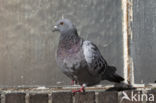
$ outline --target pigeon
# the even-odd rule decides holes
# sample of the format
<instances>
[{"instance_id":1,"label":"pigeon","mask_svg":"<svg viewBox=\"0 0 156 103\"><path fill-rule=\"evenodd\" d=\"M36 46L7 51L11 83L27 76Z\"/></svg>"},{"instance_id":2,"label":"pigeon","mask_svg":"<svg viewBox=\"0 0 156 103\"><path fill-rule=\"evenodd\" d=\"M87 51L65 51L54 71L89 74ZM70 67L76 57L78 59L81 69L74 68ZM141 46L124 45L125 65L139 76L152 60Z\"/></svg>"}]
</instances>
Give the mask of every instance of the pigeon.
<instances>
[{"instance_id":1,"label":"pigeon","mask_svg":"<svg viewBox=\"0 0 156 103\"><path fill-rule=\"evenodd\" d=\"M56 56L56 61L58 66L64 74L77 83L82 86L79 90L72 91L75 92L82 92L86 89L83 88L87 86L92 86L100 83L100 81L105 80L106 80L117 83L124 81L124 78L120 76L116 73L116 68L113 66L108 65L106 61L101 54L98 48L95 44L88 40L85 40L78 35L76 27L69 19L62 19L57 21L55 26L54 27L53 32L59 32L60 34Z\"/></svg>"}]
</instances>

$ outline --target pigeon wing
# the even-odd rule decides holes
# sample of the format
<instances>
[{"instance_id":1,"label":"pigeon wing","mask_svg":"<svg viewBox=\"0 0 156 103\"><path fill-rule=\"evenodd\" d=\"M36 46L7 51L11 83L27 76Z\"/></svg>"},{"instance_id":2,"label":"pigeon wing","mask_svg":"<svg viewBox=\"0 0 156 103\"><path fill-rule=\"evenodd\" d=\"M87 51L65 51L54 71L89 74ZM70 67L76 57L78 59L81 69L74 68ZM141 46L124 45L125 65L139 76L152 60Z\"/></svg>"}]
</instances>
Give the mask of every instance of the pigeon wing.
<instances>
[{"instance_id":1,"label":"pigeon wing","mask_svg":"<svg viewBox=\"0 0 156 103\"><path fill-rule=\"evenodd\" d=\"M90 68L88 68L91 74L96 75L100 75L100 74L102 75L105 71L107 68L107 63L102 56L99 50L95 44L94 44L90 41L84 41L83 44L82 49L83 47L83 53L86 61L89 67Z\"/></svg>"}]
</instances>

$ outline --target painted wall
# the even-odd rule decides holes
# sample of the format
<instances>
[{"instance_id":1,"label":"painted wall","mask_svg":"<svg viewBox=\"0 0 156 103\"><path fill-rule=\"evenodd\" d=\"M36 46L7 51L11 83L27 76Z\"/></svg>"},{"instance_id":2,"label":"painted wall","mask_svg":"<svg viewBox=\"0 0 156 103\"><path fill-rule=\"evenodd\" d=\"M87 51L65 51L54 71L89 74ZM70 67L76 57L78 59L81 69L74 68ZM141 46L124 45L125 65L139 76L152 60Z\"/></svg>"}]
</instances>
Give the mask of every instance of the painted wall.
<instances>
[{"instance_id":1,"label":"painted wall","mask_svg":"<svg viewBox=\"0 0 156 103\"><path fill-rule=\"evenodd\" d=\"M61 85L65 85L70 84L70 80L60 71L56 65L55 58L55 52L57 48L58 39L60 34L51 32L53 26L57 20L61 19L62 15L66 18L70 18L77 27L79 35L86 39L93 41L99 48L102 54L109 64L116 66L118 70L118 73L123 74L123 66L122 31L122 21L121 0L59 0L0 0L0 86L13 86L22 85L29 86L40 85L53 86L57 84Z\"/></svg>"},{"instance_id":2,"label":"painted wall","mask_svg":"<svg viewBox=\"0 0 156 103\"><path fill-rule=\"evenodd\" d=\"M150 1L144 0L133 0L133 37L131 49L134 63L135 81L137 83L149 83L147 82L153 83L156 79L156 62L155 64L156 58L156 1L154 0L148 0Z\"/></svg>"}]
</instances>

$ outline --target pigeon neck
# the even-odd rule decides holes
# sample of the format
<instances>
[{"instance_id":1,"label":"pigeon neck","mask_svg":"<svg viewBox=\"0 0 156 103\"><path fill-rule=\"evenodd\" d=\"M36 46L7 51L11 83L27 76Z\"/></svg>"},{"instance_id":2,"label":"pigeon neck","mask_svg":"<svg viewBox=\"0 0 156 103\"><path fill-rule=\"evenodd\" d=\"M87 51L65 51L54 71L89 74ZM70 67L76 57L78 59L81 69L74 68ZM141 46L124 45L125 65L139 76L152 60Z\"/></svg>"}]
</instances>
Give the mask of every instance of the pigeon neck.
<instances>
[{"instance_id":1,"label":"pigeon neck","mask_svg":"<svg viewBox=\"0 0 156 103\"><path fill-rule=\"evenodd\" d=\"M64 49L71 49L73 46L74 45L78 44L80 40L80 37L78 35L76 30L72 30L62 33L61 34L59 44L60 47Z\"/></svg>"}]
</instances>

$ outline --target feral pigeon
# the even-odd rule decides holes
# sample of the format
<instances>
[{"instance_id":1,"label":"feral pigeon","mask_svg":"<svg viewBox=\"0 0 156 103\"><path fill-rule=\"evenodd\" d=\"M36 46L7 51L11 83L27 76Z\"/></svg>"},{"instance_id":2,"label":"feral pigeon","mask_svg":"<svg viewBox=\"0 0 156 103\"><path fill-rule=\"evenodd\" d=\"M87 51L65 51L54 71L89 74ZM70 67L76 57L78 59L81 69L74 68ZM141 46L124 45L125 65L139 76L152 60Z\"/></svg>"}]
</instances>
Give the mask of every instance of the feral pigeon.
<instances>
[{"instance_id":1,"label":"feral pigeon","mask_svg":"<svg viewBox=\"0 0 156 103\"><path fill-rule=\"evenodd\" d=\"M101 54L99 50L95 44L90 41L86 40L85 40L78 35L76 27L72 23L69 19L62 19L58 21L57 21L53 31L57 31L60 32L60 36L59 41L57 52L57 59L56 61L59 67L63 72L66 75L71 79L81 85L82 85L82 88L79 90L82 91L84 90L84 85L88 86L92 86L97 84L101 82L99 81L106 80L113 82L119 83L124 80L123 78L116 73L116 68L113 66L108 65L107 63Z\"/></svg>"}]
</instances>

